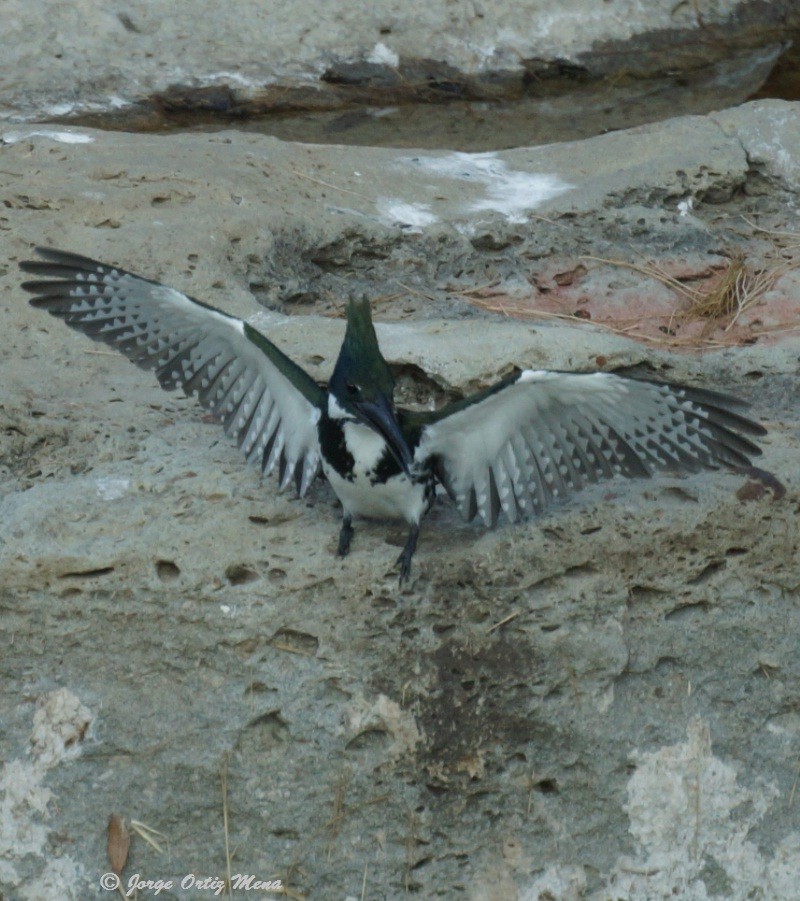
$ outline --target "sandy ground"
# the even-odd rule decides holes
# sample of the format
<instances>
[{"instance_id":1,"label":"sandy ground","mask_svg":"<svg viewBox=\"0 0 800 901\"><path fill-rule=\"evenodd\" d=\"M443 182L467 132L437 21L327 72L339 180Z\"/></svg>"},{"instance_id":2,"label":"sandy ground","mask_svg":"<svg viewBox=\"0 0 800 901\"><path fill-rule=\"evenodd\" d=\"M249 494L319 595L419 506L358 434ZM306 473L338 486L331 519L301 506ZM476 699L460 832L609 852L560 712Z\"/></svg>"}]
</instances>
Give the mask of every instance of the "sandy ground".
<instances>
[{"instance_id":1,"label":"sandy ground","mask_svg":"<svg viewBox=\"0 0 800 901\"><path fill-rule=\"evenodd\" d=\"M135 835L124 878L175 880L160 897L203 897L180 880L226 874L222 781L224 785L232 872L281 879L293 897L529 898L791 897L800 865L796 794L800 704L798 323L797 206L800 172L797 104L761 103L706 118L690 118L573 144L486 156L293 145L254 135L150 136L27 127L7 128L0 151L2 229L0 591L2 629L0 883L9 899L105 897L106 823L115 812L159 830L159 851ZM368 290L382 325L378 334L410 400L426 402L456 396L522 365L582 369L629 367L742 395L769 429L761 462L788 486L780 501L727 472L602 486L533 523L488 532L462 523L444 501L427 518L409 587L399 590L392 566L405 535L392 523L359 526L349 559L333 557L340 510L322 481L301 501L275 492L188 400L161 392L151 377L27 305L17 266L35 244L51 244L118 263L255 321L315 376L325 378L336 354L344 296ZM646 274L589 258L657 263L671 274L719 267L739 254L752 271L786 265L734 329L643 329L640 342L625 336L632 305L616 306L621 295L684 307L687 299ZM542 316L558 289L568 321ZM589 299L591 321L574 322L579 288Z\"/></svg>"}]
</instances>

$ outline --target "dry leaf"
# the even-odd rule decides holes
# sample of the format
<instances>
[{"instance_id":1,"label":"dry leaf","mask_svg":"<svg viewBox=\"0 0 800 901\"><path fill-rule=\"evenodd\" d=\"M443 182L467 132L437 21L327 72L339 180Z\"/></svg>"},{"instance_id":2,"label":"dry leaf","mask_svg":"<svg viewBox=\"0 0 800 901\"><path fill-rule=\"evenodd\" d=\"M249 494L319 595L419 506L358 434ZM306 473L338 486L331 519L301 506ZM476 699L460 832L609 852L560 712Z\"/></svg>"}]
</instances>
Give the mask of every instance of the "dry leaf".
<instances>
[{"instance_id":1,"label":"dry leaf","mask_svg":"<svg viewBox=\"0 0 800 901\"><path fill-rule=\"evenodd\" d=\"M741 501L760 500L766 493L766 486L759 482L749 481L737 490L736 494L737 498Z\"/></svg>"},{"instance_id":2,"label":"dry leaf","mask_svg":"<svg viewBox=\"0 0 800 901\"><path fill-rule=\"evenodd\" d=\"M109 862L114 873L119 877L126 864L130 846L130 833L123 817L118 814L112 814L109 819L107 831L108 832L107 851Z\"/></svg>"}]
</instances>

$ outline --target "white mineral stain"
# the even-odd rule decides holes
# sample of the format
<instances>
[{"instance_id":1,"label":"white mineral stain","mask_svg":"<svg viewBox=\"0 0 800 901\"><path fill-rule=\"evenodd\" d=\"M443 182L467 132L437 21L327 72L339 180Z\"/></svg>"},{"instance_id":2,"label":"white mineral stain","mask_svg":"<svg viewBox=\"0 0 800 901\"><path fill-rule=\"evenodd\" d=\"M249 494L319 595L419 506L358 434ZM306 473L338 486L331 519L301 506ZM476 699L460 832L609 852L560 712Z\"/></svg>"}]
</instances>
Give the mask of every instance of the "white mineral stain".
<instances>
[{"instance_id":1,"label":"white mineral stain","mask_svg":"<svg viewBox=\"0 0 800 901\"><path fill-rule=\"evenodd\" d=\"M0 137L1 142L7 144L11 144L37 136L46 138L60 143L71 144L82 144L94 142L94 138L87 134L75 131L35 130L23 132L19 131L3 133Z\"/></svg>"},{"instance_id":2,"label":"white mineral stain","mask_svg":"<svg viewBox=\"0 0 800 901\"><path fill-rule=\"evenodd\" d=\"M127 493L130 487L130 480L126 478L103 477L98 479L96 483L98 496L106 500L114 500L123 496Z\"/></svg>"},{"instance_id":3,"label":"white mineral stain","mask_svg":"<svg viewBox=\"0 0 800 901\"><path fill-rule=\"evenodd\" d=\"M495 152L479 153L455 152L441 156L424 156L401 159L401 164L436 174L440 177L475 186L484 195L464 202L464 211L468 213L488 211L503 214L511 223L527 222L527 213L547 201L575 187L553 173L542 173L511 169Z\"/></svg>"}]
</instances>

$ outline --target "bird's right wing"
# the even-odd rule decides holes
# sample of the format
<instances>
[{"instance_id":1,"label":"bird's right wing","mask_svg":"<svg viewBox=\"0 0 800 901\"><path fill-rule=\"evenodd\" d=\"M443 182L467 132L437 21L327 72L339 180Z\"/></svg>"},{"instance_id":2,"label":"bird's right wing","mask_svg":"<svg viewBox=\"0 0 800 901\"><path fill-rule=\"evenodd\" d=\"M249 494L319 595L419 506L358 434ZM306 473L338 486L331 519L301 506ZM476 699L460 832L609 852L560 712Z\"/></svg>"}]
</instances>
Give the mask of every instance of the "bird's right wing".
<instances>
[{"instance_id":1,"label":"bird's right wing","mask_svg":"<svg viewBox=\"0 0 800 901\"><path fill-rule=\"evenodd\" d=\"M608 373L582 374L526 370L438 411L408 414L406 428L415 447L415 463L432 468L467 521L479 514L487 526L493 526L502 511L511 522L540 513L547 505L580 489L585 484L620 475L630 477L647 477L657 470L693 471L722 464L748 467L751 458L762 451L743 434L764 435L765 429L738 412L748 405L727 395L683 386L628 378Z\"/></svg>"},{"instance_id":2,"label":"bird's right wing","mask_svg":"<svg viewBox=\"0 0 800 901\"><path fill-rule=\"evenodd\" d=\"M176 290L91 259L58 250L36 248L43 260L21 262L21 269L44 278L23 283L22 287L34 295L30 304L64 320L67 325L118 350L143 369L153 369L162 387L170 391L179 387L188 395L194 395L221 420L227 434L234 436L249 461L256 461L267 474L278 464L281 491L293 480L302 496L321 466L317 426L326 395L308 374L247 323L197 301Z\"/></svg>"}]
</instances>

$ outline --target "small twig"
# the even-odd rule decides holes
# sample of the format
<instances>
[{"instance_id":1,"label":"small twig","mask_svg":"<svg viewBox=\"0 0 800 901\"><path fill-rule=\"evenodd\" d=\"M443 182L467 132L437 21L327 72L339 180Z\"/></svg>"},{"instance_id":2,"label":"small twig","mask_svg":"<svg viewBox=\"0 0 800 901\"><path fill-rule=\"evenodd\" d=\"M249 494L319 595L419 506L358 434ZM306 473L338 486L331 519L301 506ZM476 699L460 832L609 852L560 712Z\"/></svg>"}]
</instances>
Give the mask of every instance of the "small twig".
<instances>
[{"instance_id":1,"label":"small twig","mask_svg":"<svg viewBox=\"0 0 800 901\"><path fill-rule=\"evenodd\" d=\"M316 184L361 198L373 203L376 202L375 199L361 193L335 185L313 177L296 169L292 169L291 172L299 177L304 178Z\"/></svg>"},{"instance_id":2,"label":"small twig","mask_svg":"<svg viewBox=\"0 0 800 901\"><path fill-rule=\"evenodd\" d=\"M229 898L233 899L232 888L232 864L229 840L229 822L227 792L228 785L227 781L228 769L228 753L223 754L223 762L220 772L220 776L222 799L223 821L225 853L226 860L227 890Z\"/></svg>"},{"instance_id":3,"label":"small twig","mask_svg":"<svg viewBox=\"0 0 800 901\"><path fill-rule=\"evenodd\" d=\"M785 237L797 239L797 244L788 245L792 247L800 245L800 232L785 231L768 229L760 226L743 215L740 217L753 229L773 237Z\"/></svg>"},{"instance_id":4,"label":"small twig","mask_svg":"<svg viewBox=\"0 0 800 901\"><path fill-rule=\"evenodd\" d=\"M432 301L436 301L438 299L434 296L420 291L412 288L403 283L396 279L395 280L396 283L407 292L411 294L422 298L428 300Z\"/></svg>"},{"instance_id":5,"label":"small twig","mask_svg":"<svg viewBox=\"0 0 800 901\"><path fill-rule=\"evenodd\" d=\"M270 647L285 652L307 657L313 657L314 653L286 644L279 642L270 642Z\"/></svg>"},{"instance_id":6,"label":"small twig","mask_svg":"<svg viewBox=\"0 0 800 901\"><path fill-rule=\"evenodd\" d=\"M488 630L488 634L498 629L509 622L516 618L520 615L520 611L516 611L505 617L505 618L491 626Z\"/></svg>"},{"instance_id":7,"label":"small twig","mask_svg":"<svg viewBox=\"0 0 800 901\"><path fill-rule=\"evenodd\" d=\"M534 789L536 782L536 776L535 771L532 770L530 775L527 779L528 794L526 816L530 816L533 804Z\"/></svg>"},{"instance_id":8,"label":"small twig","mask_svg":"<svg viewBox=\"0 0 800 901\"><path fill-rule=\"evenodd\" d=\"M476 286L472 288L460 288L448 286L445 290L452 295L466 297L471 297L480 294L490 288L497 287L500 283L498 279L495 279L490 282L483 285Z\"/></svg>"},{"instance_id":9,"label":"small twig","mask_svg":"<svg viewBox=\"0 0 800 901\"><path fill-rule=\"evenodd\" d=\"M695 825L693 840L693 852L692 859L698 862L700 854L700 838L702 822L701 805L701 772L702 762L699 750L695 760L695 794L694 803Z\"/></svg>"},{"instance_id":10,"label":"small twig","mask_svg":"<svg viewBox=\"0 0 800 901\"><path fill-rule=\"evenodd\" d=\"M406 864L404 876L404 886L406 893L409 893L411 882L411 874L413 866L414 850L416 842L416 833L417 819L414 813L410 811L409 816L408 834L406 840Z\"/></svg>"},{"instance_id":11,"label":"small twig","mask_svg":"<svg viewBox=\"0 0 800 901\"><path fill-rule=\"evenodd\" d=\"M790 794L788 802L788 806L792 807L794 800L795 794L800 776L800 766L799 764L798 769Z\"/></svg>"}]
</instances>

